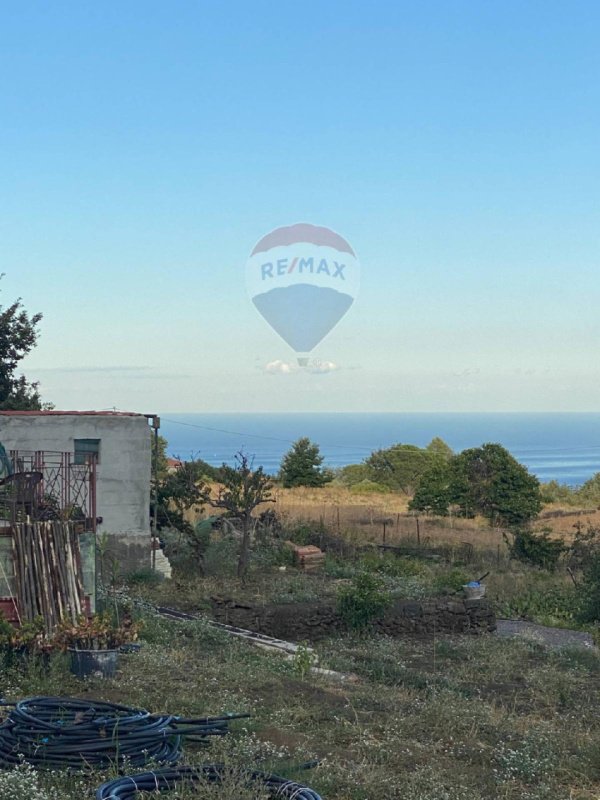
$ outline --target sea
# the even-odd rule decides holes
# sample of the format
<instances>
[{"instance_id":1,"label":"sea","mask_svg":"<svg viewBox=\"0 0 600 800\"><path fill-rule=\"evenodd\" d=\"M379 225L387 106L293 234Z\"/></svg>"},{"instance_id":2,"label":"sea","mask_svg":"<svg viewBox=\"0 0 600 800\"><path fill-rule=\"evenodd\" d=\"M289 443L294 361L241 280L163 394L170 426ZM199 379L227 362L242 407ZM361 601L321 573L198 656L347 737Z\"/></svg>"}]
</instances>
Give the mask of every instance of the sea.
<instances>
[{"instance_id":1,"label":"sea","mask_svg":"<svg viewBox=\"0 0 600 800\"><path fill-rule=\"evenodd\" d=\"M326 465L333 468L363 461L373 451L400 442L424 447L434 437L441 437L456 452L490 442L500 443L543 482L553 480L572 486L579 486L600 470L600 413L366 413L165 413L161 415L161 433L168 441L168 454L184 460L197 456L215 466L233 462L235 454L242 450L269 474L277 473L283 455L298 438L306 436L319 445Z\"/></svg>"}]
</instances>

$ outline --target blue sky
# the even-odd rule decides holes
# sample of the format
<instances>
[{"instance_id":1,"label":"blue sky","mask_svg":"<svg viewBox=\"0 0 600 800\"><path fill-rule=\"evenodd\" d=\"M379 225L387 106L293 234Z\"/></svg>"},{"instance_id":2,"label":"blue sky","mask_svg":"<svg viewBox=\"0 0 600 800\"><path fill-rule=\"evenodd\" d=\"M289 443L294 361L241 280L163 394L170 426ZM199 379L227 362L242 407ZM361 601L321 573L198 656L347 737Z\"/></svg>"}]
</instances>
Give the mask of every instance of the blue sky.
<instances>
[{"instance_id":1,"label":"blue sky","mask_svg":"<svg viewBox=\"0 0 600 800\"><path fill-rule=\"evenodd\" d=\"M125 408L142 411L343 410L597 410L600 398L600 256L600 5L594 2L283 2L0 3L0 258L2 303L21 295L27 308L45 312L39 346L24 365L27 374L40 379L45 397L64 408ZM325 375L309 371L269 372L269 362L295 363L295 354L262 320L245 294L244 265L256 241L272 228L302 221L328 226L349 239L362 265L361 291L352 309L311 355L338 367Z\"/></svg>"}]
</instances>

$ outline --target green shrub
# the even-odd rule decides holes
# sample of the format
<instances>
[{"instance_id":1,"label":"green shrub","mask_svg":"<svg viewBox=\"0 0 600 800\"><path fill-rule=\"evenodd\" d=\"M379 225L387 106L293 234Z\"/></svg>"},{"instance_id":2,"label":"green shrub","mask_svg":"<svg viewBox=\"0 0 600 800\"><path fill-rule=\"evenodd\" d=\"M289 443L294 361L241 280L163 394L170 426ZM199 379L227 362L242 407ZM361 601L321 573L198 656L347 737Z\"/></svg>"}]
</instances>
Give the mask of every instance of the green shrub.
<instances>
[{"instance_id":1,"label":"green shrub","mask_svg":"<svg viewBox=\"0 0 600 800\"><path fill-rule=\"evenodd\" d=\"M574 586L565 586L553 586L538 588L532 588L513 597L507 598L497 598L497 612L499 617L522 618L544 624L572 624L579 616L580 597Z\"/></svg>"},{"instance_id":2,"label":"green shrub","mask_svg":"<svg viewBox=\"0 0 600 800\"><path fill-rule=\"evenodd\" d=\"M574 506L580 502L578 496L577 490L565 484L561 484L554 480L541 484L542 501L545 503L560 503L564 505Z\"/></svg>"},{"instance_id":3,"label":"green shrub","mask_svg":"<svg viewBox=\"0 0 600 800\"><path fill-rule=\"evenodd\" d=\"M434 593L453 592L457 592L461 590L464 584L473 579L472 576L468 576L464 571L458 568L454 568L436 575L433 581L433 589Z\"/></svg>"},{"instance_id":4,"label":"green shrub","mask_svg":"<svg viewBox=\"0 0 600 800\"><path fill-rule=\"evenodd\" d=\"M368 467L364 464L350 464L341 468L338 473L338 480L343 484L347 486L352 486L358 483L363 482L369 479L369 472Z\"/></svg>"},{"instance_id":5,"label":"green shrub","mask_svg":"<svg viewBox=\"0 0 600 800\"><path fill-rule=\"evenodd\" d=\"M284 566L285 567L294 567L294 553L290 547L279 541L276 542L266 543L255 546L251 552L251 565L259 569L266 569Z\"/></svg>"},{"instance_id":6,"label":"green shrub","mask_svg":"<svg viewBox=\"0 0 600 800\"><path fill-rule=\"evenodd\" d=\"M427 573L427 569L425 565L417 560L405 557L400 557L390 553L381 554L376 552L372 552L364 555L360 562L361 569L367 572L373 572L394 577L422 576Z\"/></svg>"},{"instance_id":7,"label":"green shrub","mask_svg":"<svg viewBox=\"0 0 600 800\"><path fill-rule=\"evenodd\" d=\"M285 526L283 532L283 538L293 542L295 544L303 546L312 545L319 546L322 530L321 525L306 521L298 520Z\"/></svg>"},{"instance_id":8,"label":"green shrub","mask_svg":"<svg viewBox=\"0 0 600 800\"><path fill-rule=\"evenodd\" d=\"M328 553L327 553L325 558L324 571L325 575L332 578L336 578L340 579L351 578L357 573L357 566L353 563L347 560Z\"/></svg>"},{"instance_id":9,"label":"green shrub","mask_svg":"<svg viewBox=\"0 0 600 800\"><path fill-rule=\"evenodd\" d=\"M193 550L189 541L183 534L175 529L162 528L160 534L161 538L164 542L164 551L170 563L174 573L179 576L188 578L198 576L198 565Z\"/></svg>"},{"instance_id":10,"label":"green shrub","mask_svg":"<svg viewBox=\"0 0 600 800\"><path fill-rule=\"evenodd\" d=\"M349 491L353 494L386 493L390 493L391 491L390 487L384 485L369 479L365 479L350 485Z\"/></svg>"},{"instance_id":11,"label":"green shrub","mask_svg":"<svg viewBox=\"0 0 600 800\"><path fill-rule=\"evenodd\" d=\"M151 586L159 583L163 580L163 576L159 573L155 571L150 567L146 567L129 573L125 575L125 580L128 585L147 585Z\"/></svg>"},{"instance_id":12,"label":"green shrub","mask_svg":"<svg viewBox=\"0 0 600 800\"><path fill-rule=\"evenodd\" d=\"M589 523L585 529L582 523L578 521L574 526L576 532L568 554L568 564L571 569L578 571L583 571L593 558L600 554L600 528Z\"/></svg>"},{"instance_id":13,"label":"green shrub","mask_svg":"<svg viewBox=\"0 0 600 800\"><path fill-rule=\"evenodd\" d=\"M237 567L239 544L237 539L227 536L210 543L203 557L204 570L205 576L226 577L232 576L236 573Z\"/></svg>"},{"instance_id":14,"label":"green shrub","mask_svg":"<svg viewBox=\"0 0 600 800\"><path fill-rule=\"evenodd\" d=\"M547 531L536 533L522 529L511 533L512 539L505 535L509 549L510 557L519 561L551 571L555 570L560 557L567 549L562 539L552 539Z\"/></svg>"},{"instance_id":15,"label":"green shrub","mask_svg":"<svg viewBox=\"0 0 600 800\"><path fill-rule=\"evenodd\" d=\"M583 572L583 582L578 588L577 593L579 601L579 606L576 614L578 621L585 623L596 622L600 622L600 554L593 554L585 566Z\"/></svg>"},{"instance_id":16,"label":"green shrub","mask_svg":"<svg viewBox=\"0 0 600 800\"><path fill-rule=\"evenodd\" d=\"M391 596L385 588L381 578L372 574L363 572L354 577L351 585L343 587L338 594L338 610L344 622L350 629L357 630L364 629L375 619L381 617L391 602Z\"/></svg>"}]
</instances>

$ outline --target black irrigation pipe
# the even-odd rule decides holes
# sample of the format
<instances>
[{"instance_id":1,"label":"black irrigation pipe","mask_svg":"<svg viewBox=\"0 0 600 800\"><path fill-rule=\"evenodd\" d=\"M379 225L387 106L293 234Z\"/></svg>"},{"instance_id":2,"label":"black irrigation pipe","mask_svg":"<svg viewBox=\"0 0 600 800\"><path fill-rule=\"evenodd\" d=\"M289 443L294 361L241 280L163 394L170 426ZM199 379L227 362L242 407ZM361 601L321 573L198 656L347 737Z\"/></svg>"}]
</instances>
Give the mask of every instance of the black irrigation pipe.
<instances>
[{"instance_id":1,"label":"black irrigation pipe","mask_svg":"<svg viewBox=\"0 0 600 800\"><path fill-rule=\"evenodd\" d=\"M177 768L166 768L118 778L107 782L100 786L95 795L96 800L135 800L140 793L168 791L176 788L182 784L190 784L202 782L218 784L231 772L222 764L209 764L195 767L184 766ZM286 798L290 800L321 800L320 796L308 787L293 781L271 774L253 770L242 770L239 774L240 778L247 780L248 784L258 784L263 786L270 798ZM307 768L315 764L306 764L302 768Z\"/></svg>"},{"instance_id":2,"label":"black irrigation pipe","mask_svg":"<svg viewBox=\"0 0 600 800\"><path fill-rule=\"evenodd\" d=\"M7 718L0 726L0 766L7 767L25 761L36 766L46 768L67 767L78 769L93 767L104 767L125 761L133 767L143 767L151 761L174 765L182 755L182 740L206 744L209 737L227 735L230 720L249 717L247 714L230 714L219 717L187 719L172 715L152 714L145 710L104 702L54 697L34 697L14 704L0 703L11 708Z\"/></svg>"}]
</instances>

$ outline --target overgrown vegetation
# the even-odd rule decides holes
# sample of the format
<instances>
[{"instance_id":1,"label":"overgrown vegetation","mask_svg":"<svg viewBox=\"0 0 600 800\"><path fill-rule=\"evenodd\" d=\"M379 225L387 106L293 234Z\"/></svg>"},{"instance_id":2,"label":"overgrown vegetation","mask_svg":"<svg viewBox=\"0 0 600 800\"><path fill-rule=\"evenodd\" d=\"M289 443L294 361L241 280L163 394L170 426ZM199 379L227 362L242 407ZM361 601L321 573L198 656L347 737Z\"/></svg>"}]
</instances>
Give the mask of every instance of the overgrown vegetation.
<instances>
[{"instance_id":1,"label":"overgrown vegetation","mask_svg":"<svg viewBox=\"0 0 600 800\"><path fill-rule=\"evenodd\" d=\"M569 550L561 538L551 538L550 533L546 531L535 533L526 529L518 529L505 534L511 557L519 561L533 565L553 572L556 568L560 557Z\"/></svg>"},{"instance_id":2,"label":"overgrown vegetation","mask_svg":"<svg viewBox=\"0 0 600 800\"><path fill-rule=\"evenodd\" d=\"M319 666L352 676L341 684L328 682L310 670L315 664L313 651L304 645L290 662L252 649L203 624L178 625L149 616L142 634L147 643L141 654L127 658L121 681L98 687L113 699L190 714L232 709L252 711L253 722L229 741L216 743L214 752L235 766L250 758L267 758L280 771L315 754L323 760L310 781L328 800L356 800L385 796L418 800L483 798L545 800L592 800L600 790L600 773L595 752L600 748L600 725L592 709L600 698L600 660L594 650L548 650L537 641L433 636L430 640L393 640L373 633L371 622L382 615L393 600L462 595L462 585L487 573L486 586L499 615L561 627L582 628L596 634L600 620L600 529L579 524L569 539L530 527L540 503L539 485L500 446L488 445L455 457L437 443L428 471L433 476L426 512L452 513L446 522L449 543L432 542L417 529L411 539L388 538L389 552L369 547L362 532L344 528L339 519L291 519L256 504L250 512L247 570L243 581L237 578L241 529L227 508L226 519L206 518L186 534L162 530L170 554L181 537L173 579L159 584L141 579L132 591L156 602L210 614L214 596L252 605L335 601L351 633L315 645ZM322 573L307 574L296 569L287 540L323 548L327 558ZM381 471L374 482L366 464L343 469L338 477L353 486L373 482L377 490L394 491ZM455 516L471 517L476 511L492 523L485 534L494 545L484 550L477 543L486 527L478 520L459 532L452 527ZM285 743L285 757L272 756L273 743ZM390 518L383 515L377 537L379 543ZM187 567L202 562L203 576ZM455 470L455 485L442 483Z\"/></svg>"},{"instance_id":3,"label":"overgrown vegetation","mask_svg":"<svg viewBox=\"0 0 600 800\"><path fill-rule=\"evenodd\" d=\"M342 587L338 596L338 610L347 627L353 630L363 630L374 620L381 617L391 602L391 596L385 588L383 581L375 574L367 572L361 572L354 577L350 585Z\"/></svg>"},{"instance_id":4,"label":"overgrown vegetation","mask_svg":"<svg viewBox=\"0 0 600 800\"><path fill-rule=\"evenodd\" d=\"M202 623L177 623L143 612L142 651L121 658L121 671L115 680L90 679L84 684L71 676L60 657L43 671L27 662L0 672L0 694L10 701L30 694L79 694L188 717L235 711L251 713L251 719L235 726L233 735L212 741L209 750L187 748L187 762L216 761L229 765L233 776L241 767L258 766L307 782L327 800L391 797L412 800L520 800L524 798L539 800L593 800L600 792L600 768L596 760L600 742L600 722L595 710L600 702L600 660L596 652L576 649L548 650L534 640L503 640L492 637L442 637L398 640L368 634L339 636L315 646L319 665L354 677L341 684L309 671L314 659L307 649L291 662L248 645ZM56 771L37 773L23 767L0 774L0 797L75 800L88 796L108 775L93 773L70 775ZM233 778L230 786L215 795L223 798L247 797ZM298 774L293 767L317 757L321 763L315 770Z\"/></svg>"},{"instance_id":5,"label":"overgrown vegetation","mask_svg":"<svg viewBox=\"0 0 600 800\"><path fill-rule=\"evenodd\" d=\"M261 467L253 468L252 462L244 452L238 452L235 457L235 466L223 464L219 471L219 482L215 490L207 481L204 462L194 460L182 464L172 472L168 472L159 478L157 490L157 527L171 544L177 556L178 547L194 557L191 568L200 574L204 573L206 555L209 547L212 524L218 520L204 520L194 524L187 519L191 512L199 513L207 505L224 513L220 520L232 520L231 530L235 530L235 524L239 525L240 539L238 550L237 577L244 580L249 566L251 536L255 526L253 512L259 506L272 501L272 483Z\"/></svg>"},{"instance_id":6,"label":"overgrown vegetation","mask_svg":"<svg viewBox=\"0 0 600 800\"><path fill-rule=\"evenodd\" d=\"M485 444L480 447L466 450L448 459L445 463L437 462L422 476L410 504L413 510L446 515L452 506L456 513L466 517L472 517L479 513L493 525L512 527L528 523L538 515L542 505L539 482L499 444Z\"/></svg>"}]
</instances>

